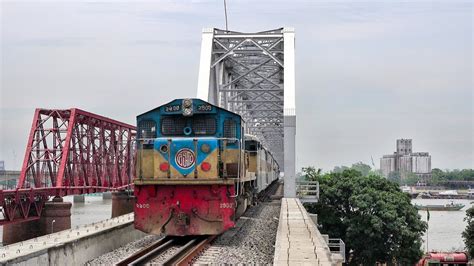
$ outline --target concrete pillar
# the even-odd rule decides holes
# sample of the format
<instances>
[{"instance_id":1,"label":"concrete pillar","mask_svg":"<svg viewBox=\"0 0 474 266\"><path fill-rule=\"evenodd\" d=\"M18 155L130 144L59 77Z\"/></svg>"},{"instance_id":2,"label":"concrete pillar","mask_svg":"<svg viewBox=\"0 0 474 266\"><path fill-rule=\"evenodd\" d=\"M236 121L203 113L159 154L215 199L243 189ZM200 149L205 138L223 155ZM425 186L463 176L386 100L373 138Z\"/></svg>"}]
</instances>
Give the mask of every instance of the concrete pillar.
<instances>
[{"instance_id":1,"label":"concrete pillar","mask_svg":"<svg viewBox=\"0 0 474 266\"><path fill-rule=\"evenodd\" d=\"M85 201L85 195L83 194L81 195L74 195L73 198L73 202L76 203L84 203Z\"/></svg>"},{"instance_id":2,"label":"concrete pillar","mask_svg":"<svg viewBox=\"0 0 474 266\"><path fill-rule=\"evenodd\" d=\"M212 104L218 105L217 98L217 85L215 81L215 77L213 80L211 77L213 75L213 71L211 71L212 55L214 34L214 30L211 28L206 28L202 30L202 38L200 58L200 65L198 77L198 82L197 97Z\"/></svg>"},{"instance_id":3,"label":"concrete pillar","mask_svg":"<svg viewBox=\"0 0 474 266\"><path fill-rule=\"evenodd\" d=\"M16 243L22 241L33 238L40 235L39 220L35 220L33 221L29 221L20 223L10 224L3 225L3 235L2 242L3 246Z\"/></svg>"},{"instance_id":4,"label":"concrete pillar","mask_svg":"<svg viewBox=\"0 0 474 266\"><path fill-rule=\"evenodd\" d=\"M110 192L103 192L102 195L103 200L110 199L112 199L112 193Z\"/></svg>"},{"instance_id":5,"label":"concrete pillar","mask_svg":"<svg viewBox=\"0 0 474 266\"><path fill-rule=\"evenodd\" d=\"M68 202L64 202L62 198L58 197L54 197L52 201L45 204L45 208L40 219L40 226L42 229L42 233L43 235L52 233L72 228L71 227L71 209L72 203Z\"/></svg>"},{"instance_id":6,"label":"concrete pillar","mask_svg":"<svg viewBox=\"0 0 474 266\"><path fill-rule=\"evenodd\" d=\"M133 194L133 193L125 191L119 191L115 192L112 192L112 218L123 215L128 213L133 212L135 203L136 203L136 199Z\"/></svg>"},{"instance_id":7,"label":"concrete pillar","mask_svg":"<svg viewBox=\"0 0 474 266\"><path fill-rule=\"evenodd\" d=\"M296 115L285 115L284 118L284 197L289 198L296 198L296 180L295 157L295 149L296 127Z\"/></svg>"},{"instance_id":8,"label":"concrete pillar","mask_svg":"<svg viewBox=\"0 0 474 266\"><path fill-rule=\"evenodd\" d=\"M46 202L40 219L36 220L13 224L8 224L3 226L3 245L7 245L33 238L71 228L71 208L72 204L69 202L63 202L62 198L56 197L52 201Z\"/></svg>"},{"instance_id":9,"label":"concrete pillar","mask_svg":"<svg viewBox=\"0 0 474 266\"><path fill-rule=\"evenodd\" d=\"M296 198L296 178L295 163L296 159L295 152L296 124L296 83L295 75L296 77L295 60L295 32L294 28L285 27L283 30L284 48L284 127L284 197L291 198Z\"/></svg>"}]
</instances>

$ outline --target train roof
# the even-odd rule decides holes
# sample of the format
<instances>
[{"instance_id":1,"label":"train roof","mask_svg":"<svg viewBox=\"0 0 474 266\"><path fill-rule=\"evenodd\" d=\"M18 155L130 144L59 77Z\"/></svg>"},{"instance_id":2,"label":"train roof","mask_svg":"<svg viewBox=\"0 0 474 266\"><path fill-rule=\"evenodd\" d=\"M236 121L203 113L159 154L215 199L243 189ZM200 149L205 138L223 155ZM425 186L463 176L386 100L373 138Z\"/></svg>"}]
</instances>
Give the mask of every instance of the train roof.
<instances>
[{"instance_id":1,"label":"train roof","mask_svg":"<svg viewBox=\"0 0 474 266\"><path fill-rule=\"evenodd\" d=\"M249 134L245 134L244 136L245 140L252 140L260 142L260 141L257 137L257 136Z\"/></svg>"},{"instance_id":2,"label":"train roof","mask_svg":"<svg viewBox=\"0 0 474 266\"><path fill-rule=\"evenodd\" d=\"M174 105L177 106L182 104L182 101L187 99L192 100L194 106L195 105L199 105L206 104L210 105L218 110L232 114L238 116L244 123L244 121L240 115L236 113L231 112L225 109L198 98L177 98L165 104L159 106L143 113L138 115L137 114L137 118L141 118L139 117L158 111L162 111L159 109L165 106L170 106ZM169 113L172 114L179 114L177 113ZM207 112L203 112L201 113L205 113Z\"/></svg>"}]
</instances>

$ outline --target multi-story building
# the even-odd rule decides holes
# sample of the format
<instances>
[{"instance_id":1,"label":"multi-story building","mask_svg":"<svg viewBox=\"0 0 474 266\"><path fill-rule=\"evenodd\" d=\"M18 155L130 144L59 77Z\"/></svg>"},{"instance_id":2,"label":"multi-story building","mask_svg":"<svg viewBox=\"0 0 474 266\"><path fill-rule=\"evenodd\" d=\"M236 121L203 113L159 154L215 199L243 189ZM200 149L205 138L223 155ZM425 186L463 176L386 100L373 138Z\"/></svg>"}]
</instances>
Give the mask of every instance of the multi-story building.
<instances>
[{"instance_id":1,"label":"multi-story building","mask_svg":"<svg viewBox=\"0 0 474 266\"><path fill-rule=\"evenodd\" d=\"M396 145L396 152L390 155L384 155L380 160L380 168L384 176L388 177L391 172L399 172L401 179L405 179L408 173L414 173L419 177L425 180L431 178L431 157L428 152L413 152L412 147L412 139L398 139Z\"/></svg>"}]
</instances>

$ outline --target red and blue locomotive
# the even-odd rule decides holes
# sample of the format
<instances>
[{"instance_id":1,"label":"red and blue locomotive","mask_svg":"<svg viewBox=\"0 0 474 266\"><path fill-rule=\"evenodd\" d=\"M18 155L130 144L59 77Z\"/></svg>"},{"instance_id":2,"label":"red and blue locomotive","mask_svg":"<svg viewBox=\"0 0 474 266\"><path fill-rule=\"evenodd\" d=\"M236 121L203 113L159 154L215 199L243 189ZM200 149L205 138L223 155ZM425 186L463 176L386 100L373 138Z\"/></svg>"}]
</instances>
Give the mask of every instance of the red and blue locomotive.
<instances>
[{"instance_id":1,"label":"red and blue locomotive","mask_svg":"<svg viewBox=\"0 0 474 266\"><path fill-rule=\"evenodd\" d=\"M210 235L219 234L233 227L237 218L254 202L256 194L279 177L279 167L269 151L261 145L257 138L245 134L245 123L239 115L213 105L199 99L178 99L137 116L138 135L137 142L136 176L134 184L136 200L135 209L135 228L148 233L174 235Z\"/></svg>"}]
</instances>

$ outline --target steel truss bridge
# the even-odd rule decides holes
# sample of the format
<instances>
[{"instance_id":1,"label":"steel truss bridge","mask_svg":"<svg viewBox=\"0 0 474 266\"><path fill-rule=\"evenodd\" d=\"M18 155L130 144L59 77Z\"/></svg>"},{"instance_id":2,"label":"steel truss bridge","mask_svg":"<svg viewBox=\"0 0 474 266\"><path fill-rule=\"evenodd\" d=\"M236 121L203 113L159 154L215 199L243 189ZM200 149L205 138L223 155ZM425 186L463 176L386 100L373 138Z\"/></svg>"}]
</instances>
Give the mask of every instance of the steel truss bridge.
<instances>
[{"instance_id":1,"label":"steel truss bridge","mask_svg":"<svg viewBox=\"0 0 474 266\"><path fill-rule=\"evenodd\" d=\"M0 190L0 200L2 215L0 219L0 225L38 219L41 215L44 204L50 197L118 190L124 190L130 186L134 167L134 144L136 130L134 126L74 108L72 109L60 110L36 109L33 119L20 176L15 189Z\"/></svg>"},{"instance_id":2,"label":"steel truss bridge","mask_svg":"<svg viewBox=\"0 0 474 266\"><path fill-rule=\"evenodd\" d=\"M285 197L296 197L295 174L295 139L296 129L295 96L295 34L293 28L282 28L254 33L246 33L217 29L203 29L197 97L241 115L246 122L249 133L257 136L261 141L272 153L279 164L285 175L285 185L284 189Z\"/></svg>"},{"instance_id":3,"label":"steel truss bridge","mask_svg":"<svg viewBox=\"0 0 474 266\"><path fill-rule=\"evenodd\" d=\"M0 204L1 210L0 225L39 219L45 203L50 197L118 190L130 188L134 173L135 138L136 130L134 126L78 109L36 109L33 119L20 176L15 189L0 190ZM295 174L295 130L296 126L295 103L295 49L294 30L289 27L254 33L245 33L215 29L203 29L197 97L239 114L245 119L250 134L256 135L272 153L285 174L285 197L296 197Z\"/></svg>"}]
</instances>

